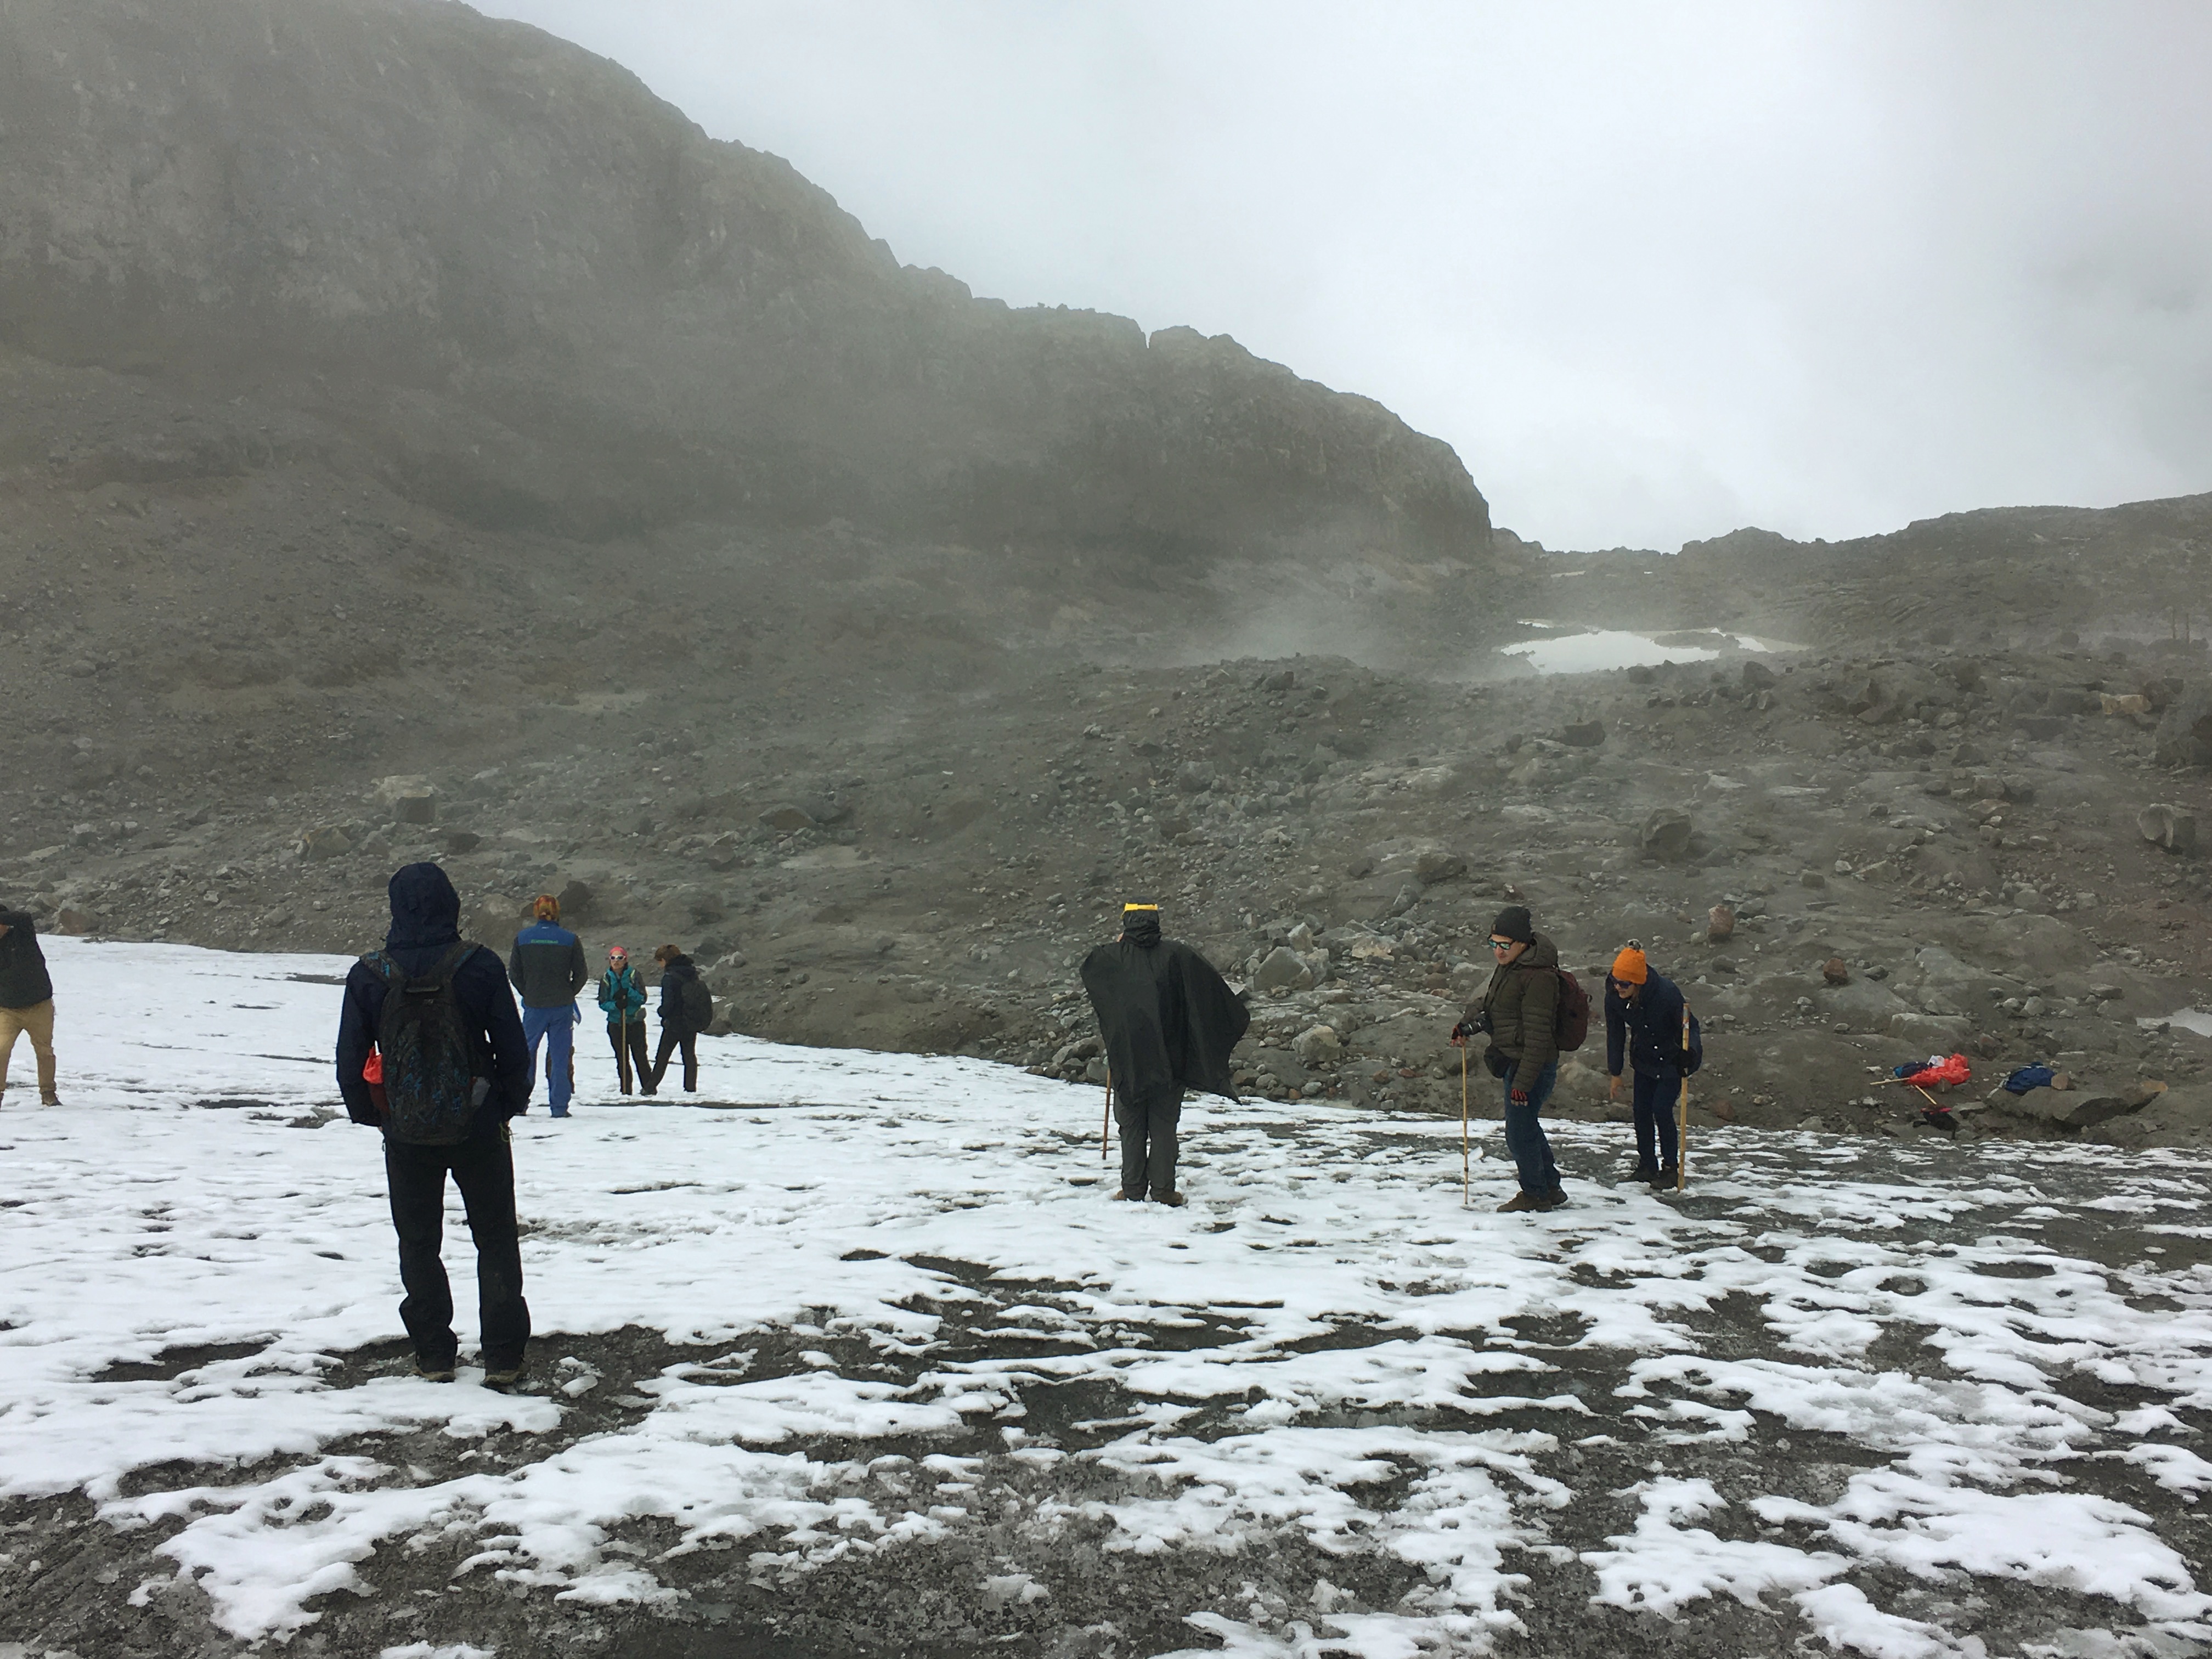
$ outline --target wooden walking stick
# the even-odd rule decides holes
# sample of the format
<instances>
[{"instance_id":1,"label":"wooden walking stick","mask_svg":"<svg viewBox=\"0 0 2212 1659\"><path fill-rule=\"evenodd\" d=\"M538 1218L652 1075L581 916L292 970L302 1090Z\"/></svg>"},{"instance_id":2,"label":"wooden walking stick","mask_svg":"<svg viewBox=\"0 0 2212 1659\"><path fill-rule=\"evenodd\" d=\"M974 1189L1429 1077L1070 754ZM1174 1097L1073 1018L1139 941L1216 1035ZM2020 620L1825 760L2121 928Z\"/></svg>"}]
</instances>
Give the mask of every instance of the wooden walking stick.
<instances>
[{"instance_id":1,"label":"wooden walking stick","mask_svg":"<svg viewBox=\"0 0 2212 1659\"><path fill-rule=\"evenodd\" d=\"M1687 1135L1689 1122L1689 1074L1686 1069L1681 1079L1677 1109L1678 1149L1677 1153L1677 1192L1686 1190ZM1689 1056L1690 1014L1686 1000L1684 1007L1682 1047L1686 1065Z\"/></svg>"},{"instance_id":2,"label":"wooden walking stick","mask_svg":"<svg viewBox=\"0 0 2212 1659\"><path fill-rule=\"evenodd\" d=\"M1468 1089L1466 1045L1463 1042L1461 1046L1462 1093L1462 1188L1463 1207L1471 1204Z\"/></svg>"},{"instance_id":3,"label":"wooden walking stick","mask_svg":"<svg viewBox=\"0 0 2212 1659\"><path fill-rule=\"evenodd\" d=\"M1112 1076L1109 1065L1107 1073L1104 1114L1102 1124L1102 1164L1110 1162L1111 1104L1113 1097Z\"/></svg>"}]
</instances>

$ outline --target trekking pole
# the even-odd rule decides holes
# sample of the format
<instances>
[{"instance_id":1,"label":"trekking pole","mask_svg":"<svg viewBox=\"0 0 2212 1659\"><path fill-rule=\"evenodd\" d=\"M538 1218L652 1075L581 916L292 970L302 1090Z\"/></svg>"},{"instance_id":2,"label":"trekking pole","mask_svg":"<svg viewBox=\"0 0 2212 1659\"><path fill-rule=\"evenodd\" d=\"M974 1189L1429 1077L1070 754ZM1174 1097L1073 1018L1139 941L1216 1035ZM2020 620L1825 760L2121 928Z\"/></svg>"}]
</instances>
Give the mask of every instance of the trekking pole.
<instances>
[{"instance_id":1,"label":"trekking pole","mask_svg":"<svg viewBox=\"0 0 2212 1659\"><path fill-rule=\"evenodd\" d=\"M1468 1060L1465 1044L1461 1047L1462 1089L1462 1202L1464 1207L1471 1203L1471 1163L1469 1130L1469 1105Z\"/></svg>"},{"instance_id":2,"label":"trekking pole","mask_svg":"<svg viewBox=\"0 0 2212 1659\"><path fill-rule=\"evenodd\" d=\"M1102 1164L1109 1162L1110 1128L1111 1125L1111 1105L1113 1095L1112 1078L1109 1065L1107 1075L1104 1115L1102 1123Z\"/></svg>"},{"instance_id":3,"label":"trekking pole","mask_svg":"<svg viewBox=\"0 0 2212 1659\"><path fill-rule=\"evenodd\" d=\"M1689 1075L1686 1069L1682 1075L1677 1108L1678 1150L1677 1156L1677 1193L1685 1191L1686 1187L1687 1137L1689 1121ZM1688 1058L1690 1027L1690 1014L1686 1001L1683 1020L1682 1046L1685 1062Z\"/></svg>"},{"instance_id":4,"label":"trekking pole","mask_svg":"<svg viewBox=\"0 0 2212 1659\"><path fill-rule=\"evenodd\" d=\"M632 1092L633 1081L630 1066L628 1037L629 1020L626 1000L618 986L617 994L620 999L621 1022L617 1030L617 1042L618 1073L622 1091L626 1095Z\"/></svg>"}]
</instances>

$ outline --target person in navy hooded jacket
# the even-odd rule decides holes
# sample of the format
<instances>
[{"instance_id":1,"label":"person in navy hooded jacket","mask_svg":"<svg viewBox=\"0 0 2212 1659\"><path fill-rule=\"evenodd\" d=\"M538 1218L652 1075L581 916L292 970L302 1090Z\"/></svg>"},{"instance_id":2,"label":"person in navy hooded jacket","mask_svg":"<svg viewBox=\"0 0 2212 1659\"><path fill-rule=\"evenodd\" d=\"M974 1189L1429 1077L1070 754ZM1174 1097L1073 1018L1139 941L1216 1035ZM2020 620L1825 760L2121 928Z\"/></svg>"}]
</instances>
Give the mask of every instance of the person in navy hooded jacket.
<instances>
[{"instance_id":1,"label":"person in navy hooded jacket","mask_svg":"<svg viewBox=\"0 0 2212 1659\"><path fill-rule=\"evenodd\" d=\"M475 946L452 969L451 988L467 1030L483 1097L458 1145L420 1145L395 1139L368 1073L383 1069L376 1050L390 982L366 957L354 965L345 984L337 1048L337 1081L351 1121L384 1131L388 1190L404 1291L399 1315L414 1348L416 1373L432 1382L453 1382L458 1346L450 1286L441 1257L445 1187L449 1174L462 1195L476 1252L484 1385L502 1391L516 1387L523 1376L531 1318L523 1294L509 1121L526 1109L533 1084L532 1064L506 974L493 951ZM382 953L406 976L429 975L460 945L459 897L442 868L427 861L400 868L388 884L392 921Z\"/></svg>"},{"instance_id":2,"label":"person in navy hooded jacket","mask_svg":"<svg viewBox=\"0 0 2212 1659\"><path fill-rule=\"evenodd\" d=\"M1632 1110L1639 1157L1632 1177L1669 1187L1677 1180L1679 1150L1674 1109L1684 1077L1686 1014L1684 998L1676 985L1650 969L1644 952L1633 943L1619 953L1608 972L1604 1005L1610 1099L1619 1099L1625 1063L1632 1072Z\"/></svg>"}]
</instances>

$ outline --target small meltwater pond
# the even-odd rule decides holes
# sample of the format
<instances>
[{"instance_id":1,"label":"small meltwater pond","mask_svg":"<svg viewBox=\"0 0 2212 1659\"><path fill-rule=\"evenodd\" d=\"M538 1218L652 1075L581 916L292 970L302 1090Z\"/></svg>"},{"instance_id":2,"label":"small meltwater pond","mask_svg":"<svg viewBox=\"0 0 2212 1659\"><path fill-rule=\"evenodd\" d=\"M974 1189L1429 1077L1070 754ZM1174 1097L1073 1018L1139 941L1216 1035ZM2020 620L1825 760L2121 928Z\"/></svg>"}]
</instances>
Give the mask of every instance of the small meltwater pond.
<instances>
[{"instance_id":1,"label":"small meltwater pond","mask_svg":"<svg viewBox=\"0 0 2212 1659\"><path fill-rule=\"evenodd\" d=\"M1724 648L1758 653L1779 653L1802 649L1796 645L1710 629L1645 635L1622 630L1600 629L1564 635L1503 648L1500 654L1520 659L1540 674L1565 674L1606 672L1637 666L1715 660ZM1536 628L1552 625L1529 618L1522 624Z\"/></svg>"},{"instance_id":2,"label":"small meltwater pond","mask_svg":"<svg viewBox=\"0 0 2212 1659\"><path fill-rule=\"evenodd\" d=\"M2154 1018L2140 1018L2137 1024L2147 1027L2162 1024L2177 1030L2185 1030L2207 1037L2212 1037L2212 1011L2191 1007L2179 1010L2160 1019Z\"/></svg>"}]
</instances>

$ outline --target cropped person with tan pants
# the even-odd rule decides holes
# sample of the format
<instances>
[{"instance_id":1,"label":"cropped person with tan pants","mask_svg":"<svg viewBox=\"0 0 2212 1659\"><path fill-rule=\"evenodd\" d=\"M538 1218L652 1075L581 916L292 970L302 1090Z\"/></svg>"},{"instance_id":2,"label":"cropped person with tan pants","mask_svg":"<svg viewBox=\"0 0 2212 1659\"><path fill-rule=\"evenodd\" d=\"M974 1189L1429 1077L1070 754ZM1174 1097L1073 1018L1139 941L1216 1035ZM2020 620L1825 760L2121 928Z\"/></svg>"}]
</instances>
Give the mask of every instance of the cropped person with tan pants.
<instances>
[{"instance_id":1,"label":"cropped person with tan pants","mask_svg":"<svg viewBox=\"0 0 2212 1659\"><path fill-rule=\"evenodd\" d=\"M56 1065L52 1042L54 1018L53 991L32 916L24 912L0 908L0 1101L4 1101L9 1060L19 1035L28 1035L36 1060L40 1097L44 1105L58 1105Z\"/></svg>"}]
</instances>

